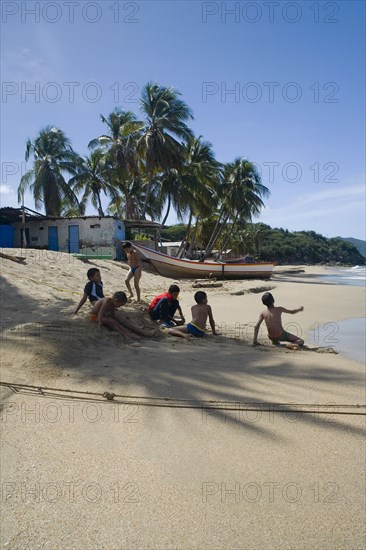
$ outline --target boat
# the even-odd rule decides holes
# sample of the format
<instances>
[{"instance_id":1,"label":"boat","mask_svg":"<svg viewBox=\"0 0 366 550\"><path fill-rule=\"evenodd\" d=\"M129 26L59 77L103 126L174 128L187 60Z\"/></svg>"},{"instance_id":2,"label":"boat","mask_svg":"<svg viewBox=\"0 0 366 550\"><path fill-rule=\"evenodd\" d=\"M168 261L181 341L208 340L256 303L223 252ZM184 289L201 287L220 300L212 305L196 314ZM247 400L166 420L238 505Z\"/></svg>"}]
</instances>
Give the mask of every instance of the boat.
<instances>
[{"instance_id":1,"label":"boat","mask_svg":"<svg viewBox=\"0 0 366 550\"><path fill-rule=\"evenodd\" d=\"M269 262L257 263L236 263L214 262L202 262L194 260L180 259L167 255L134 243L134 247L140 252L143 257L151 263L159 274L165 277L196 279L197 278L240 279L269 279L272 275L274 264Z\"/></svg>"}]
</instances>

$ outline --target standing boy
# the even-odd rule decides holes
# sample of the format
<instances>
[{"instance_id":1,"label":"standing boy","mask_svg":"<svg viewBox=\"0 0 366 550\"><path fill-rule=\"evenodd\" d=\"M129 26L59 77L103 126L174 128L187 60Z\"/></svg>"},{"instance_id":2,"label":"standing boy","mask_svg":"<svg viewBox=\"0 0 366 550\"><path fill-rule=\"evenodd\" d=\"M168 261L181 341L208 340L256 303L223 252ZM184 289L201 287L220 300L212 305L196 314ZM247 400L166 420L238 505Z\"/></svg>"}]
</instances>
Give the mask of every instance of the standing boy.
<instances>
[{"instance_id":1,"label":"standing boy","mask_svg":"<svg viewBox=\"0 0 366 550\"><path fill-rule=\"evenodd\" d=\"M126 278L125 281L126 286L129 292L129 298L133 298L133 294L130 281L133 277L134 280L134 285L136 292L137 302L140 302L140 291L139 282L141 278L142 272L142 266L141 259L137 251L132 246L131 242L127 242L123 244L123 248L126 254L130 269Z\"/></svg>"},{"instance_id":2,"label":"standing boy","mask_svg":"<svg viewBox=\"0 0 366 550\"><path fill-rule=\"evenodd\" d=\"M156 296L151 303L148 309L151 319L155 321L161 321L161 326L165 328L176 325L182 325L185 321L178 299L180 290L178 286L173 284L169 288L168 292ZM174 314L178 309L182 321L173 320Z\"/></svg>"},{"instance_id":3,"label":"standing boy","mask_svg":"<svg viewBox=\"0 0 366 550\"><path fill-rule=\"evenodd\" d=\"M191 307L192 321L186 325L174 328L170 328L167 332L171 335L187 338L191 335L198 337L203 337L205 334L207 319L208 317L213 334L216 335L217 333L215 329L215 322L213 318L212 309L208 304L207 294L202 291L197 291L194 296L196 303L197 304Z\"/></svg>"},{"instance_id":4,"label":"standing boy","mask_svg":"<svg viewBox=\"0 0 366 550\"><path fill-rule=\"evenodd\" d=\"M100 270L96 268L92 268L87 271L87 277L89 280L84 289L84 293L82 298L79 303L74 313L77 314L80 309L89 298L91 304L93 305L100 299L104 298L103 289L103 283L102 283Z\"/></svg>"},{"instance_id":5,"label":"standing boy","mask_svg":"<svg viewBox=\"0 0 366 550\"><path fill-rule=\"evenodd\" d=\"M281 318L282 313L294 314L304 310L303 306L293 310L289 310L279 306L274 306L274 299L272 293L266 292L262 297L262 303L267 306L267 310L263 311L260 315L257 323L255 326L253 344L255 345L259 345L257 339L260 326L263 321L265 321L268 332L268 336L274 345L278 345L281 341L290 342L287 346L291 349L299 349L304 343L304 341L298 337L285 331L282 325Z\"/></svg>"}]
</instances>

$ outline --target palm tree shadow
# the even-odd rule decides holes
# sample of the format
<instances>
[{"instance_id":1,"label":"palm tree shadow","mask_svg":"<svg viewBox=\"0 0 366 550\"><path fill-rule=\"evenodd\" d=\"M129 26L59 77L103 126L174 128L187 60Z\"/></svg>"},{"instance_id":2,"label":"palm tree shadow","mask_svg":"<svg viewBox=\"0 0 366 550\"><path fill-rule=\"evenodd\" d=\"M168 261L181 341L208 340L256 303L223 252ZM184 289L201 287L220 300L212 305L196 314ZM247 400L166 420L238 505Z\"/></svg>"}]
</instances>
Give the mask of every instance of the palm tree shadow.
<instances>
[{"instance_id":1,"label":"palm tree shadow","mask_svg":"<svg viewBox=\"0 0 366 550\"><path fill-rule=\"evenodd\" d=\"M306 383L317 384L317 395L321 395L323 403L332 401L332 388L344 384L357 388L364 382L361 374L338 366L300 368L284 354L266 354L265 358L260 351L234 339L227 338L223 341L209 337L203 341L182 342L167 336L163 337L163 341L145 340L136 347L125 342L118 334L103 329L100 333L94 324L83 318L75 318L60 314L59 304L54 305L51 312L41 308L36 300L19 292L14 286L5 281L5 291L11 295L11 303L20 304L26 320L37 319L36 323L23 324L21 333L15 319L4 326L2 332L5 343L28 354L31 362L34 350L52 364L47 371L47 375L55 378L55 384L46 384L53 387L83 390L86 383L101 394L105 391L139 398L142 406L145 398L159 398L162 404L167 397L194 408L203 421L209 418L237 426L249 432L256 432L270 438L280 439L270 422L253 421L250 411L273 414L290 423L295 418L308 425L321 426L334 431L347 430L358 436L363 432L358 427L347 423L333 404L328 415L301 413L294 403L282 403L279 411L273 410L280 401L276 395L276 391L292 395L303 388ZM38 367L27 371L16 365L6 372L6 382L16 382L17 372L27 377L29 384L44 385L43 363ZM154 415L157 407L150 407L149 414Z\"/></svg>"}]
</instances>

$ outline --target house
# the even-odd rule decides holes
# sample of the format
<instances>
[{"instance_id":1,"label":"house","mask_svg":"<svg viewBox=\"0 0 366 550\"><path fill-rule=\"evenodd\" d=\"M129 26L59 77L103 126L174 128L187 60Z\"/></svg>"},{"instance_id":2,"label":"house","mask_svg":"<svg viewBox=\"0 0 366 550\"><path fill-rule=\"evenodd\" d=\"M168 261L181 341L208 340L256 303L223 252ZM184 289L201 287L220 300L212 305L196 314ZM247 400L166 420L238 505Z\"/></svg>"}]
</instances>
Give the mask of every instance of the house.
<instances>
[{"instance_id":1,"label":"house","mask_svg":"<svg viewBox=\"0 0 366 550\"><path fill-rule=\"evenodd\" d=\"M0 247L20 248L24 247L66 252L94 258L122 258L122 243L126 238L126 229L140 228L152 228L156 231L161 225L156 223L142 220L121 220L113 216L56 217L44 216L27 208L8 208L0 208ZM150 247L154 247L154 241L147 241Z\"/></svg>"},{"instance_id":2,"label":"house","mask_svg":"<svg viewBox=\"0 0 366 550\"><path fill-rule=\"evenodd\" d=\"M159 246L159 251L175 258L181 245L182 241L168 241L166 242L161 242Z\"/></svg>"}]
</instances>

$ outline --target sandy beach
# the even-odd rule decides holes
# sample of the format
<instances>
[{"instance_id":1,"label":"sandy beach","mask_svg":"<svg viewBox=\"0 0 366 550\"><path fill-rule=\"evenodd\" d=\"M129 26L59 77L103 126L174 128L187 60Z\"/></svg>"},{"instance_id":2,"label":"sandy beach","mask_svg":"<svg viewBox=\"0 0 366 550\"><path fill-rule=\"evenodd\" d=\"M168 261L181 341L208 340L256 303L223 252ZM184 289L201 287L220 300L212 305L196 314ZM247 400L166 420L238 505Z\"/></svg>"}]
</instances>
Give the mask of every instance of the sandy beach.
<instances>
[{"instance_id":1,"label":"sandy beach","mask_svg":"<svg viewBox=\"0 0 366 550\"><path fill-rule=\"evenodd\" d=\"M87 268L97 266L101 271L106 296L125 288L126 267L118 262L95 260L85 263L67 254L37 250L2 249L14 259L1 258L2 309L2 382L10 384L2 387L2 548L131 548L360 549L365 547L364 443L365 365L334 352L342 319L365 317L365 288L327 283L320 277L333 270L317 266L277 267L271 281L223 281L221 287L205 289L221 335L188 342L165 335L131 344L105 329L100 334L89 320L90 306L86 304L76 317L73 313L85 286ZM284 328L306 339L312 330L318 343L298 352L272 346L263 328L260 334L261 347L252 347L253 327L262 308L260 297L264 287L272 292L278 305L293 308L304 305L304 312L283 317ZM181 287L180 300L188 322L194 293L193 280L172 281L145 271L141 280L142 298L147 303L175 281ZM120 312L134 323L149 327L153 324L138 304L130 304ZM112 401L104 399L103 392L117 394Z\"/></svg>"}]
</instances>

